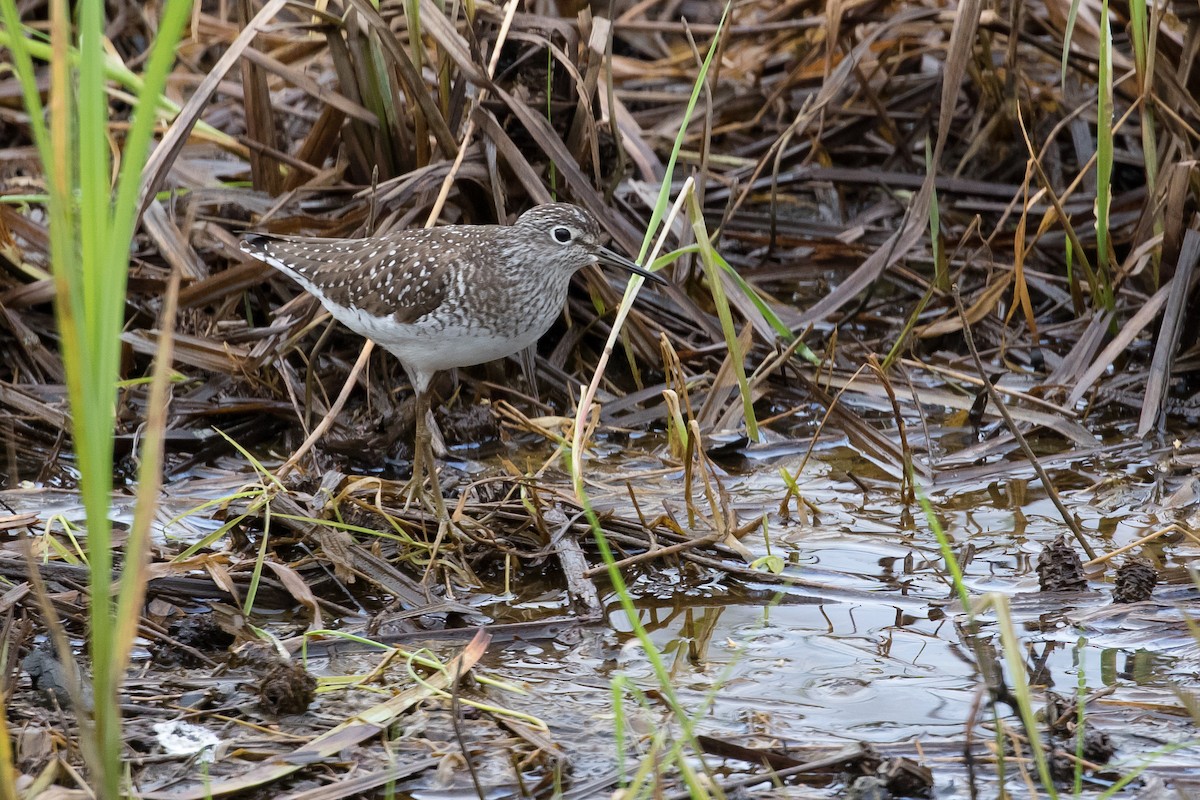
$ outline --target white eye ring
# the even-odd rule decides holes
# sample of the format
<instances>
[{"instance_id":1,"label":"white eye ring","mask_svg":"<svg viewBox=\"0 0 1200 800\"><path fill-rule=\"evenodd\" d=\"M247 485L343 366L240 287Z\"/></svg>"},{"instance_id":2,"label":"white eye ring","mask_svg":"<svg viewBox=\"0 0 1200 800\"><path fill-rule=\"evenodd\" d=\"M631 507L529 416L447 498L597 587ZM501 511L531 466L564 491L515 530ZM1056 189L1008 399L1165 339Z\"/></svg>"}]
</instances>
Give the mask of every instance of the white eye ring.
<instances>
[{"instance_id":1,"label":"white eye ring","mask_svg":"<svg viewBox=\"0 0 1200 800\"><path fill-rule=\"evenodd\" d=\"M572 238L572 232L569 228L562 226L558 226L553 229L552 234L553 238L560 244L565 244L570 242Z\"/></svg>"}]
</instances>

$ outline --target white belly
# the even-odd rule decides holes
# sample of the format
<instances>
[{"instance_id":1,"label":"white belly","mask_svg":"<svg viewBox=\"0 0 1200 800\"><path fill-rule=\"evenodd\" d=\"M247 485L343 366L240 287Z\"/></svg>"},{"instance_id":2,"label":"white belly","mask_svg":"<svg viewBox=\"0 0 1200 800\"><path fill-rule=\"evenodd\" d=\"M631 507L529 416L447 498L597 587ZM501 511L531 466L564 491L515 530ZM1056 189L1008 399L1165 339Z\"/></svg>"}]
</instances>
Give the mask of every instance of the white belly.
<instances>
[{"instance_id":1,"label":"white belly","mask_svg":"<svg viewBox=\"0 0 1200 800\"><path fill-rule=\"evenodd\" d=\"M437 371L486 363L518 352L536 343L554 319L548 319L544 326L519 333L514 337L496 335L487 329L450 326L437 330L425 329L416 325L399 325L355 309L329 308L334 317L359 334L371 339L397 357L406 368L430 374Z\"/></svg>"}]
</instances>

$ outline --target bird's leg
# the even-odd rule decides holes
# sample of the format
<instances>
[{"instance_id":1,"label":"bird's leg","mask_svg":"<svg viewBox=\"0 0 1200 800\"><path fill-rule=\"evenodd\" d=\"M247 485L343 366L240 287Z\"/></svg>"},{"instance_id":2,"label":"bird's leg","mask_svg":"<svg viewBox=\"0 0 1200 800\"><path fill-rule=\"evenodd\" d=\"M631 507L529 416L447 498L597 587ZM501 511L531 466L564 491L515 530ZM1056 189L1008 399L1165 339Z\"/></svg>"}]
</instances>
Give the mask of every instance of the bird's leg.
<instances>
[{"instance_id":1,"label":"bird's leg","mask_svg":"<svg viewBox=\"0 0 1200 800\"><path fill-rule=\"evenodd\" d=\"M436 467L432 461L427 461L428 449L425 445L430 436L427 420L430 415L430 404L427 390L417 389L415 394L416 406L414 417L414 444L411 476L406 492L405 509L409 508L415 500L424 510L429 510L425 492L425 478L427 469L436 475Z\"/></svg>"},{"instance_id":2,"label":"bird's leg","mask_svg":"<svg viewBox=\"0 0 1200 800\"><path fill-rule=\"evenodd\" d=\"M409 504L415 496L431 501L439 523L439 528L449 523L449 518L441 491L437 473L437 466L432 447L433 436L428 423L430 412L430 402L428 390L417 392L417 404L415 426L415 443L412 480L410 484L408 500ZM425 494L425 473L428 473L431 497Z\"/></svg>"}]
</instances>

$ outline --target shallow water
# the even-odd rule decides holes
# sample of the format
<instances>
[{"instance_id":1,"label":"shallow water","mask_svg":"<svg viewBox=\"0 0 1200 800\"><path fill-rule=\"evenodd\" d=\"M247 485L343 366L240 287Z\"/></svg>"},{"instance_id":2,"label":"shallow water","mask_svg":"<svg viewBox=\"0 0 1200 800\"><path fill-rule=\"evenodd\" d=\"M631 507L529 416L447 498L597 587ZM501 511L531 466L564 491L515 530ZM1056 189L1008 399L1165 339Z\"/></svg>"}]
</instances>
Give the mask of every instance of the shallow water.
<instances>
[{"instance_id":1,"label":"shallow water","mask_svg":"<svg viewBox=\"0 0 1200 800\"><path fill-rule=\"evenodd\" d=\"M691 709L702 709L698 731L724 737L811 745L858 741L889 745L960 748L976 707L980 682L961 627L967 621L952 593L938 543L919 508L900 506L896 489L872 480L869 486L839 477L870 464L854 464L845 447L818 453L799 479L802 495L819 510L810 524L776 515L784 490L777 469L795 467L793 458L745 461L722 481L743 521L766 510L771 552L784 557L789 572L829 586L828 592L743 584L663 566L626 575L645 626L668 664L673 684ZM1108 692L1088 706L1088 723L1115 738L1119 759L1137 760L1168 743L1188 743L1181 751L1157 756L1152 770L1200 772L1200 743L1176 693L1196 691L1200 649L1183 622L1183 611L1200 597L1182 567L1196 557L1197 542L1182 540L1132 551L1155 558L1164 572L1154 600L1119 608L1110 603L1112 571L1093 573L1089 593L1040 595L1035 565L1043 547L1067 528L1036 480L1015 479L976 487L926 488L964 572L964 584L975 598L991 591L1010 598L1026 665L1037 684L1072 697L1082 679L1088 692ZM657 685L653 672L618 604L610 598L610 631L594 631L576 647L508 649L492 663L497 672L538 687L525 709L557 719L566 701L601 721L611 712L607 679L619 673L648 690ZM1177 516L1150 501L1157 491L1150 466L1092 461L1081 471L1053 475L1070 487L1062 496L1100 554L1133 542ZM678 498L679 476L658 483L635 477L646 461L610 455L588 469L633 479L643 512L650 517L657 494ZM938 761L934 769L938 797L966 797L961 760ZM994 613L982 613L980 636L1000 648ZM768 552L761 533L742 539L757 557ZM981 769L985 792L995 773ZM551 705L541 702L553 685ZM985 743L993 734L975 730Z\"/></svg>"},{"instance_id":2,"label":"shallow water","mask_svg":"<svg viewBox=\"0 0 1200 800\"><path fill-rule=\"evenodd\" d=\"M779 447L728 464L718 476L742 523L764 512L768 523L741 540L754 556L779 555L804 587L738 580L691 564L651 563L625 572L641 621L659 650L681 702L698 719L696 732L781 749L871 742L888 754L927 754L940 798L967 797L961 749L969 727L982 757L994 734L974 723L981 684L963 627L968 621L952 591L938 543L919 507L900 504L897 486L841 442L818 449L797 479L802 496L815 511L806 521L777 513L785 490L778 471L799 465L797 448ZM1010 598L1026 665L1036 683L1071 697L1082 679L1088 692L1106 692L1088 706L1089 724L1111 735L1127 765L1168 744L1185 743L1184 749L1156 757L1151 771L1170 777L1200 772L1200 745L1178 694L1197 690L1200 652L1183 616L1200 596L1185 569L1200 547L1178 533L1132 552L1153 558L1163 577L1152 601L1115 608L1108 597L1113 569L1092 572L1089 593L1040 595L1035 568L1040 551L1066 527L1035 479L1009 478L975 486L958 479L924 485L975 598L992 591ZM572 630L558 639L497 642L481 667L528 690L526 696L493 691L493 702L540 717L549 727L549 736L571 761L576 784L616 770L611 681L620 677L649 692L658 685L653 668L610 589L604 588L607 623ZM1164 486L1153 465L1094 459L1052 473L1097 552L1109 552L1195 510L1163 508ZM633 515L625 484L633 484L642 512L651 518L666 507L685 521L682 472L659 454L654 437L641 437L638 452L611 445L587 465L596 507ZM178 549L217 529L211 511L178 518L210 499L230 494L252 477L213 467L167 487L156 524L160 544ZM522 571L513 595L503 595L500 584L460 597L500 623L555 618L568 608L556 580L539 580L537 569ZM10 510L82 521L78 499L71 491L30 489L0 493ZM649 732L669 721L661 705L638 709L631 699L625 710L634 731ZM1000 650L995 613L980 614L980 638ZM309 666L318 674L346 674L347 661L316 659ZM536 463L550 452L537 448L505 454L515 463ZM985 763L977 771L986 796L996 790L994 768ZM128 522L133 501L119 500L113 510L115 520ZM1016 729L1015 715L1001 704L1006 723ZM262 623L288 625L269 614Z\"/></svg>"}]
</instances>

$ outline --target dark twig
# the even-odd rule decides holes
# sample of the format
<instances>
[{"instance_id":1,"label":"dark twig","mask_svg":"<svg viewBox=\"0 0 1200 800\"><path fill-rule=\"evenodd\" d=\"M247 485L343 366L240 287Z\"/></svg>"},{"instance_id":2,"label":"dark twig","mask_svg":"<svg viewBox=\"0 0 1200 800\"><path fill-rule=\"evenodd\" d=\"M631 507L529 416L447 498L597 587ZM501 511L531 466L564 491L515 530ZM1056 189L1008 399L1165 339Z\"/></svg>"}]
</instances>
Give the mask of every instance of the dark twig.
<instances>
[{"instance_id":1,"label":"dark twig","mask_svg":"<svg viewBox=\"0 0 1200 800\"><path fill-rule=\"evenodd\" d=\"M977 370L993 405L995 405L1017 443L1035 471L1048 495L1081 547L1091 560L1096 558L1095 552L1086 539L1076 520L1061 500L1050 478L1042 466L1012 417L988 376L974 342L969 321L963 305L959 285L954 284L952 291L957 311L960 317L965 340Z\"/></svg>"}]
</instances>

